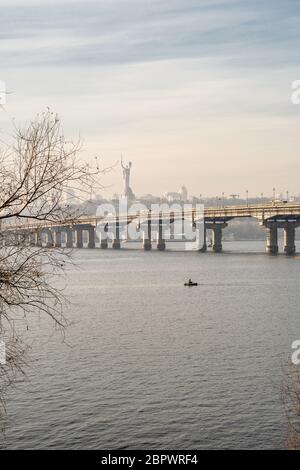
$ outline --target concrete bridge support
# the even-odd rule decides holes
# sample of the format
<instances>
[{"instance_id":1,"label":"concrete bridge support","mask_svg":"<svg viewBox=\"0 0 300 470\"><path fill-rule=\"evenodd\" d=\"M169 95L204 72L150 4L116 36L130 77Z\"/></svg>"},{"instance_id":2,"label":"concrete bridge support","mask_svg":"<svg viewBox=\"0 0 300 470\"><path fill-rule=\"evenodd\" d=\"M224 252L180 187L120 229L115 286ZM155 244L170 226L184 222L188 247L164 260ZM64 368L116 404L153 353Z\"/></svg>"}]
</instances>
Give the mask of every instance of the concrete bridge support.
<instances>
[{"instance_id":1,"label":"concrete bridge support","mask_svg":"<svg viewBox=\"0 0 300 470\"><path fill-rule=\"evenodd\" d=\"M182 209L181 224L181 240L185 240L185 213L184 209Z\"/></svg>"},{"instance_id":2,"label":"concrete bridge support","mask_svg":"<svg viewBox=\"0 0 300 470\"><path fill-rule=\"evenodd\" d=\"M284 228L284 252L288 255L294 255L296 251L295 240L295 223L289 222L288 221L286 225Z\"/></svg>"},{"instance_id":3,"label":"concrete bridge support","mask_svg":"<svg viewBox=\"0 0 300 470\"><path fill-rule=\"evenodd\" d=\"M73 231L71 227L68 227L66 230L66 248L73 248Z\"/></svg>"},{"instance_id":4,"label":"concrete bridge support","mask_svg":"<svg viewBox=\"0 0 300 470\"><path fill-rule=\"evenodd\" d=\"M21 237L20 233L9 233L7 237L6 235L6 241L8 246L12 246L10 245L16 246L20 245L21 241Z\"/></svg>"},{"instance_id":5,"label":"concrete bridge support","mask_svg":"<svg viewBox=\"0 0 300 470\"><path fill-rule=\"evenodd\" d=\"M28 241L27 234L25 232L21 232L19 236L18 243L24 245L28 245Z\"/></svg>"},{"instance_id":6,"label":"concrete bridge support","mask_svg":"<svg viewBox=\"0 0 300 470\"><path fill-rule=\"evenodd\" d=\"M91 249L95 248L95 230L93 226L91 226L88 231L88 248Z\"/></svg>"},{"instance_id":7,"label":"concrete bridge support","mask_svg":"<svg viewBox=\"0 0 300 470\"><path fill-rule=\"evenodd\" d=\"M99 232L96 226L94 230L95 240L95 248L98 247L100 247L100 239Z\"/></svg>"},{"instance_id":8,"label":"concrete bridge support","mask_svg":"<svg viewBox=\"0 0 300 470\"><path fill-rule=\"evenodd\" d=\"M162 215L160 212L159 216L158 227L158 236L157 249L160 251L164 251L166 247L165 241L163 233L163 224Z\"/></svg>"},{"instance_id":9,"label":"concrete bridge support","mask_svg":"<svg viewBox=\"0 0 300 470\"><path fill-rule=\"evenodd\" d=\"M34 235L35 237L35 243L34 241L35 246L40 247L42 246L42 236L41 236L42 234L40 230L37 230Z\"/></svg>"},{"instance_id":10,"label":"concrete bridge support","mask_svg":"<svg viewBox=\"0 0 300 470\"><path fill-rule=\"evenodd\" d=\"M120 239L120 231L119 218L117 215L115 222L115 232L113 241L112 246L113 249L119 249L121 248Z\"/></svg>"},{"instance_id":11,"label":"concrete bridge support","mask_svg":"<svg viewBox=\"0 0 300 470\"><path fill-rule=\"evenodd\" d=\"M107 230L108 228L109 227L98 224L100 225L97 225L97 237L99 241L100 248L103 249L107 249L108 247L108 235Z\"/></svg>"},{"instance_id":12,"label":"concrete bridge support","mask_svg":"<svg viewBox=\"0 0 300 470\"><path fill-rule=\"evenodd\" d=\"M143 247L145 251L149 251L152 249L151 236L152 238L151 227L151 211L149 211L148 216L147 226L147 230L143 232Z\"/></svg>"},{"instance_id":13,"label":"concrete bridge support","mask_svg":"<svg viewBox=\"0 0 300 470\"><path fill-rule=\"evenodd\" d=\"M83 248L83 231L81 227L77 226L75 230L76 230L76 248L81 249L79 248Z\"/></svg>"},{"instance_id":14,"label":"concrete bridge support","mask_svg":"<svg viewBox=\"0 0 300 470\"><path fill-rule=\"evenodd\" d=\"M100 248L103 249L107 249L108 247L108 242L107 235L102 233L100 235Z\"/></svg>"},{"instance_id":15,"label":"concrete bridge support","mask_svg":"<svg viewBox=\"0 0 300 470\"><path fill-rule=\"evenodd\" d=\"M21 231L17 234L11 234L9 238L10 243L8 244L23 245L28 246L29 244L29 236L28 232L24 231Z\"/></svg>"},{"instance_id":16,"label":"concrete bridge support","mask_svg":"<svg viewBox=\"0 0 300 470\"><path fill-rule=\"evenodd\" d=\"M30 232L28 233L29 245L31 246L35 246L35 234L34 232Z\"/></svg>"},{"instance_id":17,"label":"concrete bridge support","mask_svg":"<svg viewBox=\"0 0 300 470\"><path fill-rule=\"evenodd\" d=\"M175 238L175 223L174 212L171 212L170 215L170 222L169 220L170 226L170 240L174 240Z\"/></svg>"},{"instance_id":18,"label":"concrete bridge support","mask_svg":"<svg viewBox=\"0 0 300 470\"><path fill-rule=\"evenodd\" d=\"M228 225L225 223L215 223L211 226L212 232L212 244L213 244L212 248L215 253L219 253L222 252L222 229L226 227Z\"/></svg>"},{"instance_id":19,"label":"concrete bridge support","mask_svg":"<svg viewBox=\"0 0 300 470\"><path fill-rule=\"evenodd\" d=\"M32 246L33 242L33 238L31 232L29 231L27 231L23 233L24 238L24 242L26 246Z\"/></svg>"},{"instance_id":20,"label":"concrete bridge support","mask_svg":"<svg viewBox=\"0 0 300 470\"><path fill-rule=\"evenodd\" d=\"M266 224L267 232L267 239L266 252L270 254L275 255L278 253L278 227L277 222L269 222Z\"/></svg>"},{"instance_id":21,"label":"concrete bridge support","mask_svg":"<svg viewBox=\"0 0 300 470\"><path fill-rule=\"evenodd\" d=\"M201 252L205 253L207 250L206 233L206 226L204 222L204 226L203 231L204 229L203 238L203 242L202 247L199 247L199 252ZM200 234L198 234L198 238L200 239Z\"/></svg>"},{"instance_id":22,"label":"concrete bridge support","mask_svg":"<svg viewBox=\"0 0 300 470\"><path fill-rule=\"evenodd\" d=\"M61 231L57 230L56 229L53 233L54 245L56 247L61 247Z\"/></svg>"},{"instance_id":23,"label":"concrete bridge support","mask_svg":"<svg viewBox=\"0 0 300 470\"><path fill-rule=\"evenodd\" d=\"M52 247L53 245L53 235L50 229L48 228L44 229L43 228L41 236L42 238L42 245L48 248Z\"/></svg>"}]
</instances>

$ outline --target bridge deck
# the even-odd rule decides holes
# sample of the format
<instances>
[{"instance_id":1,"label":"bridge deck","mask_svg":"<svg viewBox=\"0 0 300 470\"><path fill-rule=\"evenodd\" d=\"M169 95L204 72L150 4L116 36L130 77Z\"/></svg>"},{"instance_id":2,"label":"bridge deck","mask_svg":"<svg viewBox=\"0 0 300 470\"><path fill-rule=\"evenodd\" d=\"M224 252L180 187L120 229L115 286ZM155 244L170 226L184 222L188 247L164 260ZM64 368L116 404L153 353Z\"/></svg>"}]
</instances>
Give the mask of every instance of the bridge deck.
<instances>
[{"instance_id":1,"label":"bridge deck","mask_svg":"<svg viewBox=\"0 0 300 470\"><path fill-rule=\"evenodd\" d=\"M196 220L204 218L206 222L224 222L236 218L254 217L262 221L275 218L284 219L294 219L300 222L300 203L270 203L266 204L246 205L217 207L206 207L202 210L196 209L189 209L184 211L184 218L188 218ZM2 230L32 230L40 228L72 226L77 225L95 226L100 223L115 223L116 219L116 215L107 215L102 217L94 216L81 217L77 219L69 219L53 221L37 220L32 220L20 223L6 223L2 225ZM157 220L160 218L169 220L171 213L176 221L183 218L183 210L172 211L172 206L169 211L155 212L151 212L151 220ZM128 223L135 220L148 220L148 212L142 212L127 215L121 214L117 217L120 223Z\"/></svg>"}]
</instances>

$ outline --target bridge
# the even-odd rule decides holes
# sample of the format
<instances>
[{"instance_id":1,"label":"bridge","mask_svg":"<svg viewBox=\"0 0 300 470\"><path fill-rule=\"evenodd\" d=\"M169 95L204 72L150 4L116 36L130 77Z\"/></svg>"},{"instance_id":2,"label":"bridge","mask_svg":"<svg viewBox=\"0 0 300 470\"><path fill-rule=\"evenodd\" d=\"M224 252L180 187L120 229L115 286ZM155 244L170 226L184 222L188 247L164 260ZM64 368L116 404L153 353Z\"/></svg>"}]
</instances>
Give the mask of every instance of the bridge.
<instances>
[{"instance_id":1,"label":"bridge","mask_svg":"<svg viewBox=\"0 0 300 470\"><path fill-rule=\"evenodd\" d=\"M242 205L204 208L200 210L196 208L178 210L142 211L131 214L108 214L101 216L91 216L74 219L66 219L59 221L42 221L31 219L21 223L4 224L0 232L10 234L19 239L24 236L28 243L34 246L44 245L51 247L84 248L83 231L88 233L88 248L97 248L97 238L100 249L106 249L110 246L114 249L120 249L122 242L128 240L121 232L130 225L135 225L135 231L141 235L143 249L147 251L152 249L154 232L156 235L157 249L161 251L165 250L167 240L176 240L175 225L182 222L181 239L187 240L184 232L189 226L202 243L198 247L199 251L203 252L207 251L206 236L206 230L212 230L212 250L217 253L222 252L222 233L229 221L235 218L256 218L266 230L266 252L272 254L278 254L278 229L282 228L284 232L284 250L287 255L292 255L296 253L295 240L295 229L300 226L300 203L278 202L272 202L263 204ZM202 239L199 235L201 230L203 234Z\"/></svg>"}]
</instances>

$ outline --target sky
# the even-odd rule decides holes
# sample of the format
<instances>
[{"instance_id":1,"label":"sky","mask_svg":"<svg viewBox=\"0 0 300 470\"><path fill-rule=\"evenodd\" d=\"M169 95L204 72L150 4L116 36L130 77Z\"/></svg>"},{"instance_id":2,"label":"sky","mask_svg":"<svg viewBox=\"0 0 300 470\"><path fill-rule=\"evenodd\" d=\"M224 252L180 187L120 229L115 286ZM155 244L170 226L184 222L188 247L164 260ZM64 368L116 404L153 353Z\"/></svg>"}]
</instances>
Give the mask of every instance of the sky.
<instances>
[{"instance_id":1,"label":"sky","mask_svg":"<svg viewBox=\"0 0 300 470\"><path fill-rule=\"evenodd\" d=\"M64 0L0 0L0 78L12 94L7 95L5 111L0 109L0 139L7 143L11 137L12 119L22 124L48 107L60 115L66 135L76 138L80 135L83 143L82 158L89 159L97 155L102 166L114 165L123 153L124 159L132 161L132 189L138 195L149 193L160 195L165 191L177 191L183 183L191 194L213 196L236 193L242 196L249 190L249 195L272 194L272 188L284 193L299 194L300 105L291 104L292 82L300 79L299 55L300 51L300 0ZM122 192L122 173L118 163L104 178L104 196Z\"/></svg>"}]
</instances>

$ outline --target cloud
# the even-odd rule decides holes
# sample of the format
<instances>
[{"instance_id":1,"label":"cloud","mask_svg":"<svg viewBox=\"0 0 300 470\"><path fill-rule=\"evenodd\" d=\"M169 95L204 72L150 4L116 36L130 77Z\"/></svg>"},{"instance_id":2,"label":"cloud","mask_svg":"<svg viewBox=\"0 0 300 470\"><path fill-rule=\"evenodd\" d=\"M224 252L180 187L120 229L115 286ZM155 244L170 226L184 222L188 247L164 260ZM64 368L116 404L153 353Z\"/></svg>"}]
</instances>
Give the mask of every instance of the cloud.
<instances>
[{"instance_id":1,"label":"cloud","mask_svg":"<svg viewBox=\"0 0 300 470\"><path fill-rule=\"evenodd\" d=\"M104 0L96 2L82 1L35 4L20 3L18 7L4 3L1 8L1 31L0 36L3 61L9 66L82 64L86 66L183 58L214 57L220 60L226 58L234 64L247 66L272 60L272 64L285 62L292 59L293 50L284 49L288 43L299 44L298 25L295 19L300 11L293 2L287 0L282 9L282 2L275 0L270 8L270 2L254 0L252 2L234 1L164 0ZM20 41L24 42L20 48Z\"/></svg>"},{"instance_id":2,"label":"cloud","mask_svg":"<svg viewBox=\"0 0 300 470\"><path fill-rule=\"evenodd\" d=\"M239 0L100 0L96 2L79 0L61 1L7 0L2 2L0 36L1 58L1 77L14 93L7 98L7 113L0 114L1 136L9 137L9 118L14 117L25 120L49 106L63 117L67 134L76 135L80 131L85 143L86 154L103 154L107 164L114 162L122 152L134 161L135 189L137 193L165 191L170 181L175 189L185 182L192 192L216 193L223 184L223 189L242 193L244 187L265 192L264 185L281 187L283 161L287 168L294 168L289 181L291 191L298 189L296 166L300 169L297 149L299 145L298 119L299 107L290 105L291 82L299 77L295 55L300 46L298 30L300 7L293 1ZM122 181L117 181L113 191L118 191Z\"/></svg>"}]
</instances>

